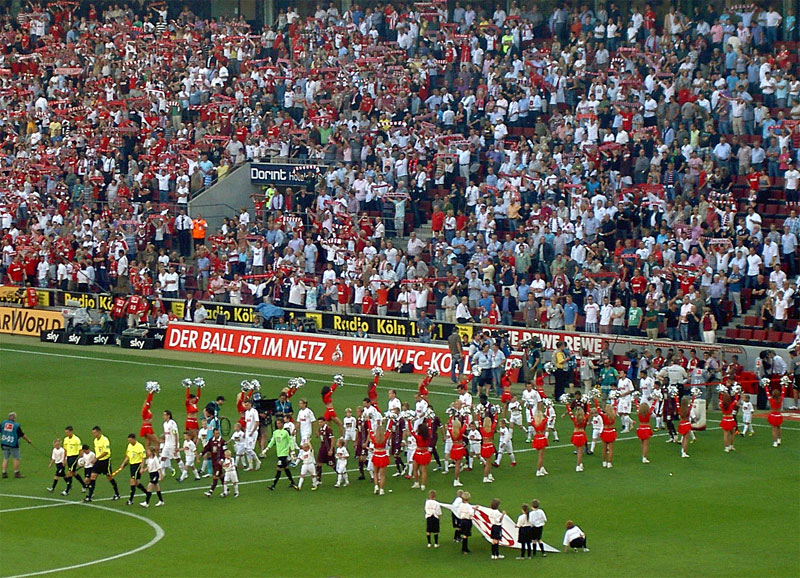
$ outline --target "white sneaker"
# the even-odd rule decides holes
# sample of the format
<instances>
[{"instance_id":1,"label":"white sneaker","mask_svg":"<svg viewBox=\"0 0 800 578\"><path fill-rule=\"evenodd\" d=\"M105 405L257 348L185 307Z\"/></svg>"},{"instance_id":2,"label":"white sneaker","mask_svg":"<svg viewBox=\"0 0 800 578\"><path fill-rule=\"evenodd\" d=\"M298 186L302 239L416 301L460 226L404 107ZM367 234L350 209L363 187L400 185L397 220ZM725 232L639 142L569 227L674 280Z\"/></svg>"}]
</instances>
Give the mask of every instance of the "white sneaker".
<instances>
[{"instance_id":1,"label":"white sneaker","mask_svg":"<svg viewBox=\"0 0 800 578\"><path fill-rule=\"evenodd\" d=\"M589 552L591 551L587 548L583 548L583 552Z\"/></svg>"},{"instance_id":2,"label":"white sneaker","mask_svg":"<svg viewBox=\"0 0 800 578\"><path fill-rule=\"evenodd\" d=\"M385 491L384 489L380 489L379 494L380 495L385 495Z\"/></svg>"},{"instance_id":3,"label":"white sneaker","mask_svg":"<svg viewBox=\"0 0 800 578\"><path fill-rule=\"evenodd\" d=\"M536 477L540 477L545 475L542 471L541 469L540 469L536 471L535 475Z\"/></svg>"},{"instance_id":4,"label":"white sneaker","mask_svg":"<svg viewBox=\"0 0 800 578\"><path fill-rule=\"evenodd\" d=\"M194 481L198 481L202 479L200 475L196 475L194 479L196 480Z\"/></svg>"},{"instance_id":5,"label":"white sneaker","mask_svg":"<svg viewBox=\"0 0 800 578\"><path fill-rule=\"evenodd\" d=\"M491 555L491 559L494 560L498 559L497 558L497 556L493 555Z\"/></svg>"},{"instance_id":6,"label":"white sneaker","mask_svg":"<svg viewBox=\"0 0 800 578\"><path fill-rule=\"evenodd\" d=\"M392 477L398 477L402 475L400 472L394 472L396 473L392 474Z\"/></svg>"},{"instance_id":7,"label":"white sneaker","mask_svg":"<svg viewBox=\"0 0 800 578\"><path fill-rule=\"evenodd\" d=\"M504 555L499 555L498 554L497 559L504 559Z\"/></svg>"},{"instance_id":8,"label":"white sneaker","mask_svg":"<svg viewBox=\"0 0 800 578\"><path fill-rule=\"evenodd\" d=\"M483 479L483 483L490 483L491 481L488 477L484 477Z\"/></svg>"},{"instance_id":9,"label":"white sneaker","mask_svg":"<svg viewBox=\"0 0 800 578\"><path fill-rule=\"evenodd\" d=\"M425 489L425 485L421 485L420 487L421 491L424 491Z\"/></svg>"},{"instance_id":10,"label":"white sneaker","mask_svg":"<svg viewBox=\"0 0 800 578\"><path fill-rule=\"evenodd\" d=\"M778 446L782 445L781 444L781 440L780 437L777 441Z\"/></svg>"},{"instance_id":11,"label":"white sneaker","mask_svg":"<svg viewBox=\"0 0 800 578\"><path fill-rule=\"evenodd\" d=\"M453 481L453 486L456 487L461 487L464 485L457 479Z\"/></svg>"},{"instance_id":12,"label":"white sneaker","mask_svg":"<svg viewBox=\"0 0 800 578\"><path fill-rule=\"evenodd\" d=\"M378 494L379 492L379 486L375 485L374 488L374 494Z\"/></svg>"},{"instance_id":13,"label":"white sneaker","mask_svg":"<svg viewBox=\"0 0 800 578\"><path fill-rule=\"evenodd\" d=\"M585 467L583 463L578 467L580 467L580 471L582 472L584 471L584 467Z\"/></svg>"},{"instance_id":14,"label":"white sneaker","mask_svg":"<svg viewBox=\"0 0 800 578\"><path fill-rule=\"evenodd\" d=\"M777 448L778 446L778 442L776 441L774 441L772 445L772 446Z\"/></svg>"},{"instance_id":15,"label":"white sneaker","mask_svg":"<svg viewBox=\"0 0 800 578\"><path fill-rule=\"evenodd\" d=\"M144 508L148 508L149 506L150 505L146 502L141 502L139 505Z\"/></svg>"},{"instance_id":16,"label":"white sneaker","mask_svg":"<svg viewBox=\"0 0 800 578\"><path fill-rule=\"evenodd\" d=\"M541 470L543 474L544 475L548 475L548 471L543 467L542 466Z\"/></svg>"},{"instance_id":17,"label":"white sneaker","mask_svg":"<svg viewBox=\"0 0 800 578\"><path fill-rule=\"evenodd\" d=\"M234 498L238 498L239 497L239 493L237 490L234 494Z\"/></svg>"},{"instance_id":18,"label":"white sneaker","mask_svg":"<svg viewBox=\"0 0 800 578\"><path fill-rule=\"evenodd\" d=\"M414 482L413 486L412 484L412 489L418 489L420 488L420 484L418 482Z\"/></svg>"},{"instance_id":19,"label":"white sneaker","mask_svg":"<svg viewBox=\"0 0 800 578\"><path fill-rule=\"evenodd\" d=\"M606 467L609 469L611 469L613 466L614 465L610 462L608 462Z\"/></svg>"},{"instance_id":20,"label":"white sneaker","mask_svg":"<svg viewBox=\"0 0 800 578\"><path fill-rule=\"evenodd\" d=\"M724 452L728 453L730 452L730 448L731 447L727 446L724 448ZM773 444L773 447L775 447L775 444Z\"/></svg>"},{"instance_id":21,"label":"white sneaker","mask_svg":"<svg viewBox=\"0 0 800 578\"><path fill-rule=\"evenodd\" d=\"M203 493L207 497L211 497L213 494L213 492L209 490Z\"/></svg>"},{"instance_id":22,"label":"white sneaker","mask_svg":"<svg viewBox=\"0 0 800 578\"><path fill-rule=\"evenodd\" d=\"M227 497L228 493L227 491L221 493L220 497L223 498Z\"/></svg>"},{"instance_id":23,"label":"white sneaker","mask_svg":"<svg viewBox=\"0 0 800 578\"><path fill-rule=\"evenodd\" d=\"M650 463L648 459L645 457L642 458L642 463L645 464L646 464Z\"/></svg>"},{"instance_id":24,"label":"white sneaker","mask_svg":"<svg viewBox=\"0 0 800 578\"><path fill-rule=\"evenodd\" d=\"M337 482L338 483L334 484L334 487L337 488L341 487L341 485Z\"/></svg>"},{"instance_id":25,"label":"white sneaker","mask_svg":"<svg viewBox=\"0 0 800 578\"><path fill-rule=\"evenodd\" d=\"M493 482L494 480L495 482L495 480L492 474L490 473L488 476L489 480Z\"/></svg>"},{"instance_id":26,"label":"white sneaker","mask_svg":"<svg viewBox=\"0 0 800 578\"><path fill-rule=\"evenodd\" d=\"M63 490L61 493L62 496L68 496L68 492L69 493L67 490Z\"/></svg>"},{"instance_id":27,"label":"white sneaker","mask_svg":"<svg viewBox=\"0 0 800 578\"><path fill-rule=\"evenodd\" d=\"M608 462L604 461L602 463L602 467L605 468L607 467Z\"/></svg>"},{"instance_id":28,"label":"white sneaker","mask_svg":"<svg viewBox=\"0 0 800 578\"><path fill-rule=\"evenodd\" d=\"M262 465L261 459L256 462L255 470L260 470Z\"/></svg>"},{"instance_id":29,"label":"white sneaker","mask_svg":"<svg viewBox=\"0 0 800 578\"><path fill-rule=\"evenodd\" d=\"M266 450L264 450L260 453L260 457L262 457L262 458L266 456Z\"/></svg>"},{"instance_id":30,"label":"white sneaker","mask_svg":"<svg viewBox=\"0 0 800 578\"><path fill-rule=\"evenodd\" d=\"M688 458L690 457L687 453L683 452L681 452L681 457L684 458Z\"/></svg>"},{"instance_id":31,"label":"white sneaker","mask_svg":"<svg viewBox=\"0 0 800 578\"><path fill-rule=\"evenodd\" d=\"M160 501L155 504L155 507L159 507L164 505L164 502L162 501Z\"/></svg>"}]
</instances>

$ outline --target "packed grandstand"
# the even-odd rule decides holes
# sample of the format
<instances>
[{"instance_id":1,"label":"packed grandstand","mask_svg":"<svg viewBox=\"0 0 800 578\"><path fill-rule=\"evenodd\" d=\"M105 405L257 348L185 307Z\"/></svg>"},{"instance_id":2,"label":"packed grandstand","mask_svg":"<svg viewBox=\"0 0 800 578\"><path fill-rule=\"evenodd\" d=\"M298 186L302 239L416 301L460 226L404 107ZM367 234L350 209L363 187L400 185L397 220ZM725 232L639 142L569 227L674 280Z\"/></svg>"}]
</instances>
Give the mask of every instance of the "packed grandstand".
<instances>
[{"instance_id":1,"label":"packed grandstand","mask_svg":"<svg viewBox=\"0 0 800 578\"><path fill-rule=\"evenodd\" d=\"M697 4L692 14L654 4L621 9L614 3L590 5L489 2L496 9L460 2L364 2L340 11L335 4L280 10L272 24L196 16L189 7L160 2L124 3L24 2L18 14L3 14L4 48L0 63L2 280L11 286L55 289L50 305L64 304L63 294L109 294L121 300L117 326L167 322L174 313L161 299L264 305L300 310L420 318L441 322L494 324L690 341L792 344L797 326L800 86L795 18L766 5ZM319 167L302 187L269 186L214 230L192 205L192 199L252 160ZM115 320L92 310L86 323L111 327ZM205 322L207 314L179 314L185 320Z\"/></svg>"}]
</instances>

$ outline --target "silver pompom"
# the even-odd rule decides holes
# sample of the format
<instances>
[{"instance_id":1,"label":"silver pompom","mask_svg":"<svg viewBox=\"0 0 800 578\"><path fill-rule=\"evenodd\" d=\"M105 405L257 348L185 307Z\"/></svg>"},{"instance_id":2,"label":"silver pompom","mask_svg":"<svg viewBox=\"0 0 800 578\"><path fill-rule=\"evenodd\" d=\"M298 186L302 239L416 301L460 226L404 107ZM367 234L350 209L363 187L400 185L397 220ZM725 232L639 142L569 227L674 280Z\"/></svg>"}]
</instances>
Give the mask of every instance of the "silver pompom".
<instances>
[{"instance_id":1,"label":"silver pompom","mask_svg":"<svg viewBox=\"0 0 800 578\"><path fill-rule=\"evenodd\" d=\"M639 399L641 398L641 392L639 391L635 391L631 394L633 398L638 400Z\"/></svg>"},{"instance_id":2,"label":"silver pompom","mask_svg":"<svg viewBox=\"0 0 800 578\"><path fill-rule=\"evenodd\" d=\"M202 388L205 386L205 382L204 378L200 377L196 377L193 381L194 385L198 388Z\"/></svg>"},{"instance_id":3,"label":"silver pompom","mask_svg":"<svg viewBox=\"0 0 800 578\"><path fill-rule=\"evenodd\" d=\"M373 367L371 371L373 376L379 376L377 377L383 376L384 372L382 368L377 366Z\"/></svg>"},{"instance_id":4,"label":"silver pompom","mask_svg":"<svg viewBox=\"0 0 800 578\"><path fill-rule=\"evenodd\" d=\"M518 369L522 367L522 360L521 360L517 358L512 358L509 363L509 367L512 369Z\"/></svg>"},{"instance_id":5,"label":"silver pompom","mask_svg":"<svg viewBox=\"0 0 800 578\"><path fill-rule=\"evenodd\" d=\"M561 395L559 399L559 403L566 405L570 403L571 398L570 394L566 393L562 395ZM549 400L550 399L546 398L542 401L544 402L549 401ZM551 404L552 406L552 401Z\"/></svg>"},{"instance_id":6,"label":"silver pompom","mask_svg":"<svg viewBox=\"0 0 800 578\"><path fill-rule=\"evenodd\" d=\"M427 371L427 376L431 377L435 377L439 375L439 371L438 370L433 368L429 368Z\"/></svg>"},{"instance_id":7,"label":"silver pompom","mask_svg":"<svg viewBox=\"0 0 800 578\"><path fill-rule=\"evenodd\" d=\"M673 397L677 396L679 391L677 386L673 385L669 385L667 388L667 392L670 397Z\"/></svg>"},{"instance_id":8,"label":"silver pompom","mask_svg":"<svg viewBox=\"0 0 800 578\"><path fill-rule=\"evenodd\" d=\"M471 370L473 375L476 377L480 376L482 370L479 366L475 365L474 367L473 365Z\"/></svg>"},{"instance_id":9,"label":"silver pompom","mask_svg":"<svg viewBox=\"0 0 800 578\"><path fill-rule=\"evenodd\" d=\"M446 412L449 416L454 417L458 415L459 414L459 410L455 407L453 406L449 406L446 410Z\"/></svg>"},{"instance_id":10,"label":"silver pompom","mask_svg":"<svg viewBox=\"0 0 800 578\"><path fill-rule=\"evenodd\" d=\"M553 407L554 404L552 399L548 398L543 398L542 400L542 404L546 407L548 408ZM566 404L569 403L569 396L568 394L564 394L561 399L562 399L562 403ZM566 400L564 401L565 396L566 396Z\"/></svg>"},{"instance_id":11,"label":"silver pompom","mask_svg":"<svg viewBox=\"0 0 800 578\"><path fill-rule=\"evenodd\" d=\"M338 386L342 386L344 381L343 377L341 374L337 374L333 376L333 380Z\"/></svg>"},{"instance_id":12,"label":"silver pompom","mask_svg":"<svg viewBox=\"0 0 800 578\"><path fill-rule=\"evenodd\" d=\"M591 392L591 396L595 399L601 399L602 397L602 392L601 388L597 387L594 387Z\"/></svg>"},{"instance_id":13,"label":"silver pompom","mask_svg":"<svg viewBox=\"0 0 800 578\"><path fill-rule=\"evenodd\" d=\"M766 389L770 388L771 381L769 378L765 377L760 380L760 382L761 386Z\"/></svg>"},{"instance_id":14,"label":"silver pompom","mask_svg":"<svg viewBox=\"0 0 800 578\"><path fill-rule=\"evenodd\" d=\"M295 389L299 389L306 385L306 379L302 377L298 377L296 378L295 379Z\"/></svg>"},{"instance_id":15,"label":"silver pompom","mask_svg":"<svg viewBox=\"0 0 800 578\"><path fill-rule=\"evenodd\" d=\"M697 398L702 396L702 392L700 388L698 387L692 387L691 390L691 394L692 396Z\"/></svg>"},{"instance_id":16,"label":"silver pompom","mask_svg":"<svg viewBox=\"0 0 800 578\"><path fill-rule=\"evenodd\" d=\"M544 364L544 371L548 374L552 374L555 372L556 368L555 364L551 361L550 361Z\"/></svg>"},{"instance_id":17,"label":"silver pompom","mask_svg":"<svg viewBox=\"0 0 800 578\"><path fill-rule=\"evenodd\" d=\"M619 394L618 390L614 389L613 389L609 392L608 396L608 400L615 400L619 398Z\"/></svg>"},{"instance_id":18,"label":"silver pompom","mask_svg":"<svg viewBox=\"0 0 800 578\"><path fill-rule=\"evenodd\" d=\"M251 387L254 391L260 391L261 385L259 381L254 379L250 381Z\"/></svg>"},{"instance_id":19,"label":"silver pompom","mask_svg":"<svg viewBox=\"0 0 800 578\"><path fill-rule=\"evenodd\" d=\"M247 380L243 380L240 385L242 393L243 392L251 391L252 387L251 383Z\"/></svg>"},{"instance_id":20,"label":"silver pompom","mask_svg":"<svg viewBox=\"0 0 800 578\"><path fill-rule=\"evenodd\" d=\"M728 393L728 388L723 384L719 384L716 389L716 392L720 394Z\"/></svg>"},{"instance_id":21,"label":"silver pompom","mask_svg":"<svg viewBox=\"0 0 800 578\"><path fill-rule=\"evenodd\" d=\"M580 398L580 402L585 405L589 404L591 400L591 397L587 394L583 393Z\"/></svg>"},{"instance_id":22,"label":"silver pompom","mask_svg":"<svg viewBox=\"0 0 800 578\"><path fill-rule=\"evenodd\" d=\"M780 384L784 387L788 387L791 385L792 381L790 377L788 375L784 375L780 380Z\"/></svg>"},{"instance_id":23,"label":"silver pompom","mask_svg":"<svg viewBox=\"0 0 800 578\"><path fill-rule=\"evenodd\" d=\"M191 378L184 378L181 383L182 383L182 386L186 388L191 388L193 383Z\"/></svg>"},{"instance_id":24,"label":"silver pompom","mask_svg":"<svg viewBox=\"0 0 800 578\"><path fill-rule=\"evenodd\" d=\"M159 393L160 391L160 384L156 381L147 381L145 387L147 393L153 393L151 394Z\"/></svg>"},{"instance_id":25,"label":"silver pompom","mask_svg":"<svg viewBox=\"0 0 800 578\"><path fill-rule=\"evenodd\" d=\"M741 384L735 383L731 386L730 391L731 396L736 396L741 394L742 390Z\"/></svg>"}]
</instances>

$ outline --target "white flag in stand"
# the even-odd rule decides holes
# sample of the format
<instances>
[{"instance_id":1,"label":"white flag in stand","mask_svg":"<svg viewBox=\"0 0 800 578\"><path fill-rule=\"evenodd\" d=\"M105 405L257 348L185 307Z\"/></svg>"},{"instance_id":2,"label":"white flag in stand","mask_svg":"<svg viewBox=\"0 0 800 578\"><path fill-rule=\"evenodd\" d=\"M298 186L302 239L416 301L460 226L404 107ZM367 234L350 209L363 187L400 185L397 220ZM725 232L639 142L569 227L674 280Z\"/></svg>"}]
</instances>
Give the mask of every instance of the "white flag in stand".
<instances>
[{"instance_id":1,"label":"white flag in stand","mask_svg":"<svg viewBox=\"0 0 800 578\"><path fill-rule=\"evenodd\" d=\"M475 504L473 516L473 525L487 541L491 541L491 525L488 514L492 509ZM515 521L511 519L508 515L505 515L502 521L502 537L499 544L500 546L520 549L522 545L517 541L518 532ZM543 542L545 548L545 552L558 554L559 550ZM444 503L439 502L441 507L453 511L452 504Z\"/></svg>"}]
</instances>

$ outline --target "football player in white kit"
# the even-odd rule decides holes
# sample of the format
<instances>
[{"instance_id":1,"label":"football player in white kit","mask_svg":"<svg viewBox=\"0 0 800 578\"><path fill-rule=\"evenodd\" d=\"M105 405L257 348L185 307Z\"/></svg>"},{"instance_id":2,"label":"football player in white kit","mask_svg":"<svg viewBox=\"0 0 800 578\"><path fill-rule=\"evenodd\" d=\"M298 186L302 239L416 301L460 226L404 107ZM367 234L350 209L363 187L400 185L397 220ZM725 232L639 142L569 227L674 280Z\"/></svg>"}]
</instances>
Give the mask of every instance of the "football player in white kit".
<instances>
[{"instance_id":1,"label":"football player in white kit","mask_svg":"<svg viewBox=\"0 0 800 578\"><path fill-rule=\"evenodd\" d=\"M316 464L314 451L309 442L306 440L301 443L301 448L298 454L298 460L300 461L301 465L300 475L297 487L302 488L305 477L310 476L312 480L312 490L316 490L319 485L316 474Z\"/></svg>"},{"instance_id":2,"label":"football player in white kit","mask_svg":"<svg viewBox=\"0 0 800 578\"><path fill-rule=\"evenodd\" d=\"M541 401L541 397L538 391L535 390L532 382L528 382L525 388L522 392L521 396L525 414L525 421L528 425L527 428L526 443L530 443L533 437L533 428L530 424L533 420L533 415L536 411Z\"/></svg>"},{"instance_id":3,"label":"football player in white kit","mask_svg":"<svg viewBox=\"0 0 800 578\"><path fill-rule=\"evenodd\" d=\"M342 420L344 429L344 438L345 442L349 441L355 443L356 437L356 419L353 415L352 408L345 408L345 416Z\"/></svg>"},{"instance_id":4,"label":"football player in white kit","mask_svg":"<svg viewBox=\"0 0 800 578\"><path fill-rule=\"evenodd\" d=\"M499 467L501 462L502 456L505 453L510 454L511 466L516 466L516 460L513 448L512 438L513 436L513 429L509 427L506 420L502 419L499 423L498 434L499 432L499 441L498 450L495 461L493 465Z\"/></svg>"},{"instance_id":5,"label":"football player in white kit","mask_svg":"<svg viewBox=\"0 0 800 578\"><path fill-rule=\"evenodd\" d=\"M196 445L192 438L192 434L189 430L184 433L184 440L182 450L184 454L182 473L178 481L181 482L188 478L189 470L193 471L195 480L200 480L201 478L195 466L196 454Z\"/></svg>"},{"instance_id":6,"label":"football player in white kit","mask_svg":"<svg viewBox=\"0 0 800 578\"><path fill-rule=\"evenodd\" d=\"M512 428L515 426L522 428L523 424L522 418L523 414L522 405L517 398L515 394L512 394L511 400L507 407L509 414L509 423Z\"/></svg>"},{"instance_id":7,"label":"football player in white kit","mask_svg":"<svg viewBox=\"0 0 800 578\"><path fill-rule=\"evenodd\" d=\"M316 420L316 418L312 410L308 407L308 403L306 399L301 399L299 402L299 410L296 419L299 426L300 439L301 443L309 441L311 439L313 432L313 425Z\"/></svg>"},{"instance_id":8,"label":"football player in white kit","mask_svg":"<svg viewBox=\"0 0 800 578\"><path fill-rule=\"evenodd\" d=\"M226 450L224 455L226 455L221 464L224 472L223 483L223 491L220 497L224 498L229 494L228 485L229 483L233 485L234 497L239 497L238 483L239 483L236 462L231 456L230 450Z\"/></svg>"},{"instance_id":9,"label":"football player in white kit","mask_svg":"<svg viewBox=\"0 0 800 578\"><path fill-rule=\"evenodd\" d=\"M247 400L244 404L246 408L245 415L244 451L248 466L245 471L259 470L261 466L261 461L257 455L255 450L257 441L259 436L259 429L260 421L258 413L251 400Z\"/></svg>"},{"instance_id":10,"label":"football player in white kit","mask_svg":"<svg viewBox=\"0 0 800 578\"><path fill-rule=\"evenodd\" d=\"M347 472L347 462L349 455L344 438L340 438L337 443L337 447L335 451L336 464L335 468L337 475L337 481L334 487L349 486L349 480Z\"/></svg>"},{"instance_id":11,"label":"football player in white kit","mask_svg":"<svg viewBox=\"0 0 800 578\"><path fill-rule=\"evenodd\" d=\"M592 455L603 428L603 424L602 417L599 413L596 408L591 408L591 420L592 430L591 443L589 449L586 451L587 455Z\"/></svg>"},{"instance_id":12,"label":"football player in white kit","mask_svg":"<svg viewBox=\"0 0 800 578\"><path fill-rule=\"evenodd\" d=\"M177 424L172 417L172 412L166 409L163 414L164 445L160 455L161 463L161 470L169 469L173 477L177 475L177 470L172 466L171 461L173 459L177 460L179 468L181 467L179 455L179 437Z\"/></svg>"},{"instance_id":13,"label":"football player in white kit","mask_svg":"<svg viewBox=\"0 0 800 578\"><path fill-rule=\"evenodd\" d=\"M556 424L557 412L553 404L549 404L545 409L544 415L545 415L547 422L547 430L546 434L549 438L550 433L552 433L554 441L559 441L559 437L555 425Z\"/></svg>"},{"instance_id":14,"label":"football player in white kit","mask_svg":"<svg viewBox=\"0 0 800 578\"><path fill-rule=\"evenodd\" d=\"M617 402L617 406L616 410L620 418L623 428L620 433L625 433L634 429L634 423L630 416L632 406L634 387L630 378L624 375L618 382L617 388L619 395Z\"/></svg>"},{"instance_id":15,"label":"football player in white kit","mask_svg":"<svg viewBox=\"0 0 800 578\"><path fill-rule=\"evenodd\" d=\"M236 465L244 464L245 460L245 444L244 440L245 436L244 430L239 422L236 422L233 427L235 428L230 437L229 442L233 444L234 450L234 460Z\"/></svg>"}]
</instances>

